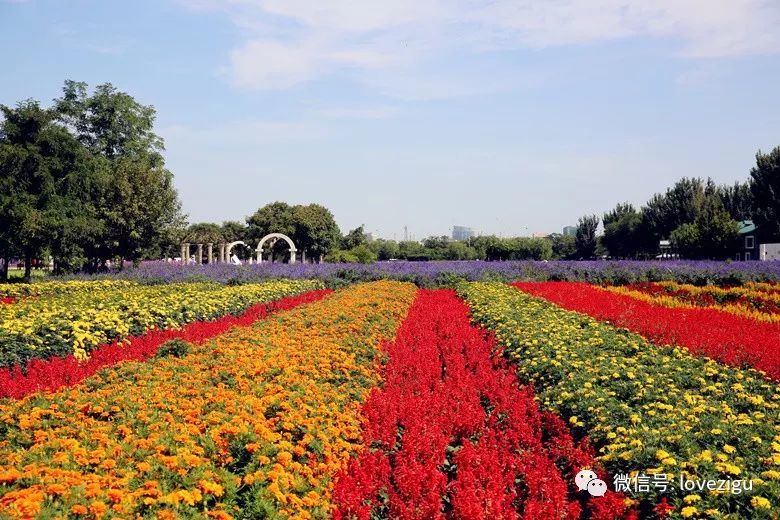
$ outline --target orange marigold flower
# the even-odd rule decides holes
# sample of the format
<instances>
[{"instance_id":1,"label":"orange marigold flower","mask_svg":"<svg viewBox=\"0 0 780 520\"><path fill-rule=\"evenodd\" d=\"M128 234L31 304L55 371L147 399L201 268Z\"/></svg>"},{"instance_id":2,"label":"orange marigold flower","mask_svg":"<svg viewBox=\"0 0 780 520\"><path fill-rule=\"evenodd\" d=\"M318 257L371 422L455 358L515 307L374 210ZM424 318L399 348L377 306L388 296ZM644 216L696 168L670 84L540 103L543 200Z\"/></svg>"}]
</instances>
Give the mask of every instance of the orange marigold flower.
<instances>
[{"instance_id":1,"label":"orange marigold flower","mask_svg":"<svg viewBox=\"0 0 780 520\"><path fill-rule=\"evenodd\" d=\"M71 506L70 511L71 513L79 515L84 515L88 513L88 511L87 507L81 504L78 504Z\"/></svg>"}]
</instances>

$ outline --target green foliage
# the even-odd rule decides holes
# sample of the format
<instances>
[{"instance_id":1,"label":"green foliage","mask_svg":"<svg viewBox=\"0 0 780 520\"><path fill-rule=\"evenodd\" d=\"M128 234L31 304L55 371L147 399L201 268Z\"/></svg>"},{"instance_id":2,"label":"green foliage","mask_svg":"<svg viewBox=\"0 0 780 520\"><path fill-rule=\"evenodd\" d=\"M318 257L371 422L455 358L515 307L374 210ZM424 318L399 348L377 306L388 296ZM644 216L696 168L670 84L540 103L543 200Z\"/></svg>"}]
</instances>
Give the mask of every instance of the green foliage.
<instances>
[{"instance_id":1,"label":"green foliage","mask_svg":"<svg viewBox=\"0 0 780 520\"><path fill-rule=\"evenodd\" d=\"M551 244L552 252L552 258L565 260L574 258L576 254L576 240L574 236L555 233L547 237Z\"/></svg>"},{"instance_id":2,"label":"green foliage","mask_svg":"<svg viewBox=\"0 0 780 520\"><path fill-rule=\"evenodd\" d=\"M179 339L173 339L161 344L155 356L159 358L164 357L175 357L180 358L186 356L190 350L190 345L186 341Z\"/></svg>"},{"instance_id":3,"label":"green foliage","mask_svg":"<svg viewBox=\"0 0 780 520\"><path fill-rule=\"evenodd\" d=\"M631 204L620 204L613 210L603 215L604 232L602 243L611 257L626 258L636 257L643 248L642 227L642 215L636 211Z\"/></svg>"},{"instance_id":4,"label":"green foliage","mask_svg":"<svg viewBox=\"0 0 780 520\"><path fill-rule=\"evenodd\" d=\"M378 260L384 261L385 260L395 259L399 258L400 249L398 243L392 240L377 239L370 243L369 246L373 252L377 255Z\"/></svg>"},{"instance_id":5,"label":"green foliage","mask_svg":"<svg viewBox=\"0 0 780 520\"><path fill-rule=\"evenodd\" d=\"M694 222L681 225L671 233L672 245L683 258L706 258L717 259L728 258L734 250L737 238L737 223L733 220L724 206L719 196L713 195L706 197Z\"/></svg>"},{"instance_id":6,"label":"green foliage","mask_svg":"<svg viewBox=\"0 0 780 520\"><path fill-rule=\"evenodd\" d=\"M331 212L323 206L315 204L290 206L286 203L277 201L264 206L247 219L247 234L253 241L258 241L268 234L273 233L281 233L290 237L296 245L296 249L304 251L310 256L315 257L327 254L338 246L340 231ZM278 254L287 251L288 247L284 242L277 242L273 247L273 251Z\"/></svg>"},{"instance_id":7,"label":"green foliage","mask_svg":"<svg viewBox=\"0 0 780 520\"><path fill-rule=\"evenodd\" d=\"M733 219L737 221L752 219L753 211L753 195L750 189L750 184L747 182L736 182L730 186L726 185L717 187L717 192L725 208Z\"/></svg>"},{"instance_id":8,"label":"green foliage","mask_svg":"<svg viewBox=\"0 0 780 520\"><path fill-rule=\"evenodd\" d=\"M371 250L367 244L361 244L349 250L336 250L329 253L325 258L327 262L342 263L358 263L369 264L377 261L377 256L375 252Z\"/></svg>"},{"instance_id":9,"label":"green foliage","mask_svg":"<svg viewBox=\"0 0 780 520\"><path fill-rule=\"evenodd\" d=\"M367 242L364 229L364 225L362 225L350 231L341 239L341 249L345 250L349 250L361 245L366 244Z\"/></svg>"},{"instance_id":10,"label":"green foliage","mask_svg":"<svg viewBox=\"0 0 780 520\"><path fill-rule=\"evenodd\" d=\"M780 241L780 145L768 153L764 154L759 150L756 155L756 166L751 169L749 186L753 201L752 212L753 221L758 226L760 235L768 241Z\"/></svg>"},{"instance_id":11,"label":"green foliage","mask_svg":"<svg viewBox=\"0 0 780 520\"><path fill-rule=\"evenodd\" d=\"M576 255L580 258L585 259L594 258L598 244L596 237L596 232L599 223L599 219L597 215L586 215L579 219L575 237L575 243Z\"/></svg>"},{"instance_id":12,"label":"green foliage","mask_svg":"<svg viewBox=\"0 0 780 520\"><path fill-rule=\"evenodd\" d=\"M31 259L49 252L54 258L56 271L73 271L86 261L94 268L114 257L136 261L153 251L158 251L169 238L171 229L181 225L180 208L171 173L164 169L162 140L153 133L154 109L137 103L132 97L108 84L98 86L92 95L88 94L86 84L67 81L61 99L55 100L54 108L43 108L34 100L23 101L14 108L2 107L3 119L0 129L0 170L4 171L0 201L1 215L0 256L21 255L26 259L28 277Z\"/></svg>"}]
</instances>

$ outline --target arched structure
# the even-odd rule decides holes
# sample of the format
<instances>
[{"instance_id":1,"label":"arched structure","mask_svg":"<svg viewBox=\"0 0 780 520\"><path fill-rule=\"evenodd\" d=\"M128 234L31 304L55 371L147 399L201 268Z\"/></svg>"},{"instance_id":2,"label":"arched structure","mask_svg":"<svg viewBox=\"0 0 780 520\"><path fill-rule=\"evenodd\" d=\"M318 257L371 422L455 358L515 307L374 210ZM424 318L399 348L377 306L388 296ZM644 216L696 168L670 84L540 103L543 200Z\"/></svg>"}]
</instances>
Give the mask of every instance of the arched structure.
<instances>
[{"instance_id":1,"label":"arched structure","mask_svg":"<svg viewBox=\"0 0 780 520\"><path fill-rule=\"evenodd\" d=\"M241 241L235 241L230 243L225 246L225 250L223 262L230 262L231 252L234 246L238 245L242 245L250 249L251 249L245 242Z\"/></svg>"},{"instance_id":2,"label":"arched structure","mask_svg":"<svg viewBox=\"0 0 780 520\"><path fill-rule=\"evenodd\" d=\"M280 239L285 240L289 246L290 259L288 263L295 263L297 250L292 240L287 235L279 233L270 233L261 239L256 249L257 261L258 263L262 263L263 259L262 258L263 254L262 249L265 243L270 240L270 245L271 245Z\"/></svg>"}]
</instances>

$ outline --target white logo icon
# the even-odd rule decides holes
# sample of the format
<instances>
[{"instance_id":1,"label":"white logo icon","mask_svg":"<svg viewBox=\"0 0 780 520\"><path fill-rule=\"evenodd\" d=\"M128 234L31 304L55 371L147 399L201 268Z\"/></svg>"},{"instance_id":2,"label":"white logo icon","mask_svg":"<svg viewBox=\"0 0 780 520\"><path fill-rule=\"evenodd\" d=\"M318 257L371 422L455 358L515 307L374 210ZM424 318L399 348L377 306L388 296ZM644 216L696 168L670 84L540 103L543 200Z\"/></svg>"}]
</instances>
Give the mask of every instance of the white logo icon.
<instances>
[{"instance_id":1,"label":"white logo icon","mask_svg":"<svg viewBox=\"0 0 780 520\"><path fill-rule=\"evenodd\" d=\"M605 495L607 491L607 485L603 480L599 479L595 472L588 470L580 470L575 477L575 483L579 491L587 490L591 496L597 497L601 497Z\"/></svg>"},{"instance_id":2,"label":"white logo icon","mask_svg":"<svg viewBox=\"0 0 780 520\"><path fill-rule=\"evenodd\" d=\"M605 495L607 491L607 487L606 483L602 480L598 479L592 479L588 484L587 489L590 494L595 497L601 497Z\"/></svg>"}]
</instances>

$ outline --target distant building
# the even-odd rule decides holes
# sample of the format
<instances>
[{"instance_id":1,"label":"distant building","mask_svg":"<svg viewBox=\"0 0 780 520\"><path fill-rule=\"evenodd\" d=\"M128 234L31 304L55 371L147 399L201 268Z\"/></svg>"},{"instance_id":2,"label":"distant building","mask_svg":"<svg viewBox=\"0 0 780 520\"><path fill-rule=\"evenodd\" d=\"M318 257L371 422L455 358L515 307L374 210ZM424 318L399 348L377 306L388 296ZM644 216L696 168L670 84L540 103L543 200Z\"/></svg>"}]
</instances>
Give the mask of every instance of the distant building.
<instances>
[{"instance_id":1,"label":"distant building","mask_svg":"<svg viewBox=\"0 0 780 520\"><path fill-rule=\"evenodd\" d=\"M372 242L375 240L374 236L372 232L366 232L365 231L364 236L367 242Z\"/></svg>"},{"instance_id":2,"label":"distant building","mask_svg":"<svg viewBox=\"0 0 780 520\"><path fill-rule=\"evenodd\" d=\"M757 227L752 220L743 220L738 222L738 234L737 251L735 257L736 260L758 260L760 256L759 249L759 245L757 235Z\"/></svg>"},{"instance_id":3,"label":"distant building","mask_svg":"<svg viewBox=\"0 0 780 520\"><path fill-rule=\"evenodd\" d=\"M576 226L564 226L563 229L563 235L566 236L576 236L576 232L577 228Z\"/></svg>"},{"instance_id":4,"label":"distant building","mask_svg":"<svg viewBox=\"0 0 780 520\"><path fill-rule=\"evenodd\" d=\"M460 226L453 226L452 235L452 239L458 241L467 241L474 237L475 233L473 229L468 227Z\"/></svg>"}]
</instances>

